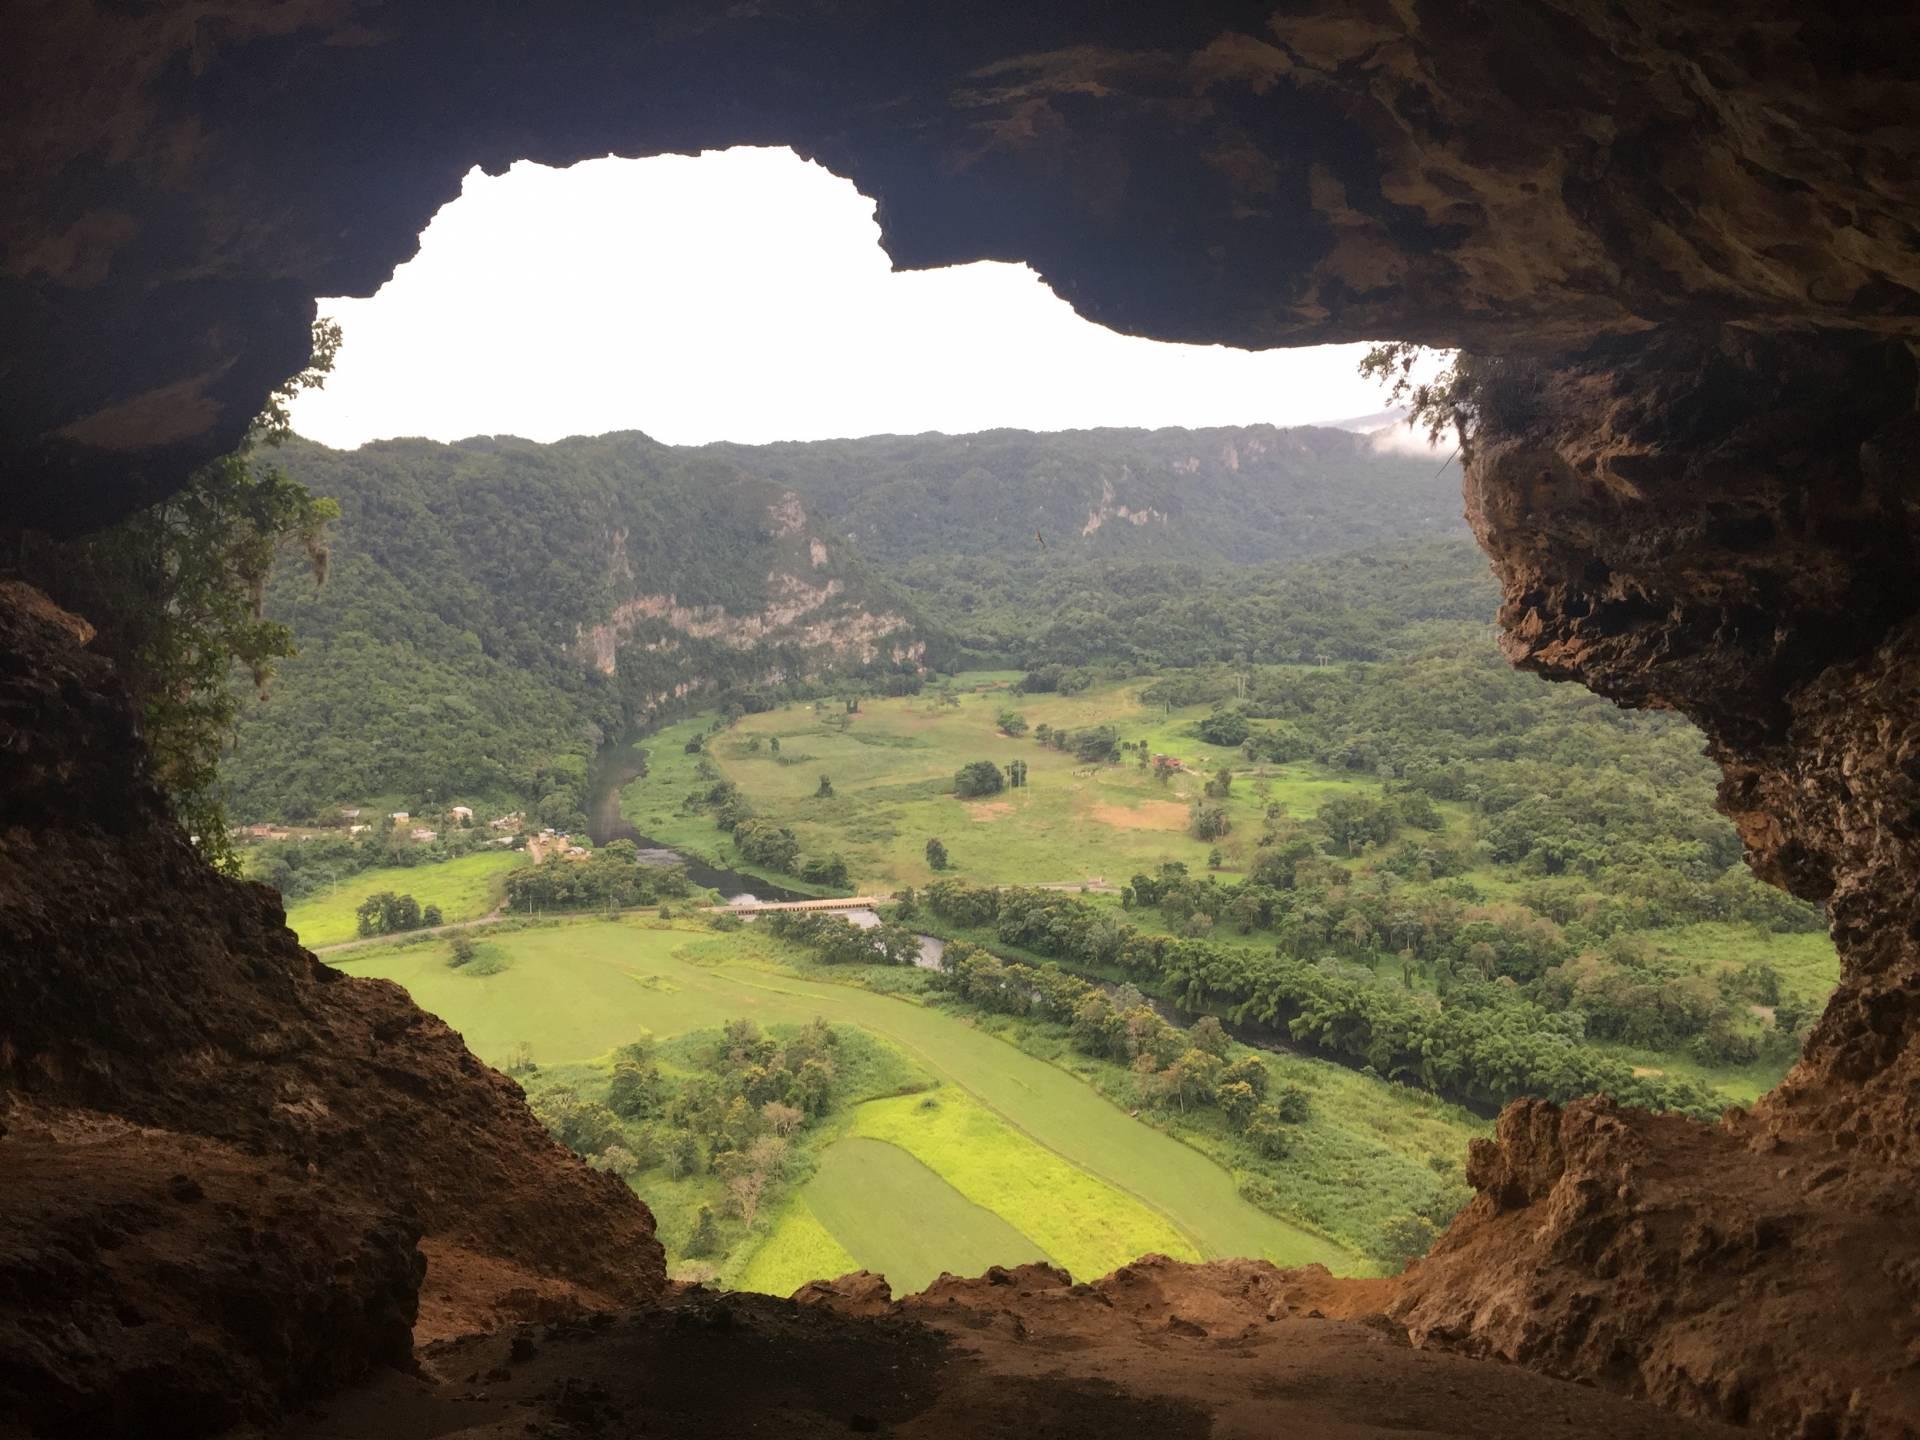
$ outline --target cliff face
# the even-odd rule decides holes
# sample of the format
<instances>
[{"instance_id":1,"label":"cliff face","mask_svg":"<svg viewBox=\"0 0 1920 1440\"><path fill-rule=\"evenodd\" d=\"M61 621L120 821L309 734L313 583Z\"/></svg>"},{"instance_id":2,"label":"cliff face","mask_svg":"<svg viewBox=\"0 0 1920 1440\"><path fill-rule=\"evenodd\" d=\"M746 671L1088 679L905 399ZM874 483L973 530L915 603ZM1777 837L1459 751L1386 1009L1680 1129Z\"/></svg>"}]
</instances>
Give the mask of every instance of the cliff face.
<instances>
[{"instance_id":1,"label":"cliff face","mask_svg":"<svg viewBox=\"0 0 1920 1440\"><path fill-rule=\"evenodd\" d=\"M447 1026L417 1010L397 986L341 976L300 949L271 890L215 875L199 861L145 776L131 710L105 663L81 648L86 628L22 585L0 585L0 1070L0 1168L8 1241L0 1266L0 1411L131 1420L140 1406L164 1400L184 1434L405 1358L425 1266L417 1242L434 1248L436 1302L482 1315L509 1291L576 1290L600 1299L648 1300L665 1282L650 1213L618 1180L594 1172L549 1140L511 1081L477 1062ZM471 1269L488 1276L472 1294L445 1295Z\"/></svg>"},{"instance_id":2,"label":"cliff face","mask_svg":"<svg viewBox=\"0 0 1920 1440\"><path fill-rule=\"evenodd\" d=\"M75 532L174 487L190 465L230 449L268 389L304 361L314 294L369 294L469 168L750 142L794 144L874 194L897 263L1027 259L1086 316L1160 338L1257 345L1390 335L1536 357L1468 469L1467 510L1503 581L1508 651L1519 664L1698 720L1727 776L1723 797L1761 874L1830 905L1847 973L1800 1066L1779 1092L1716 1131L1590 1105L1513 1110L1473 1167L1483 1193L1393 1304L1411 1333L1812 1437L1920 1430L1914 1387L1920 986L1920 629L1914 549L1920 258L1920 12L1675 0L1320 0L1282 5L900 7L877 4L522 6L164 3L30 7L0 57L7 185L0 187L0 309L11 344L0 444L7 522ZM99 1110L179 1138L112 1137L151 1155L147 1185L98 1192L128 1242L69 1271L17 1249L1 1385L127 1395L243 1396L250 1407L395 1355L417 1230L488 1259L642 1297L659 1283L645 1212L553 1151L503 1082L391 989L326 978L292 945L270 896L207 875L158 815L124 706L70 634L13 593L0 639L0 1082L33 1109L0 1143L26 1174ZM215 1265L210 1292L174 1286L237 1367L139 1369L123 1328L151 1307L117 1291L162 1264L169 1234L234 1255L278 1204L333 1216L258 1272ZM165 1219L160 1169L220 1171L200 1189L223 1201L258 1177L262 1203ZM77 1320L80 1356L37 1340L86 1275L101 1287ZM284 1297L268 1327L246 1323L265 1273ZM686 593L639 576L635 596Z\"/></svg>"},{"instance_id":3,"label":"cliff face","mask_svg":"<svg viewBox=\"0 0 1920 1440\"><path fill-rule=\"evenodd\" d=\"M1712 1130L1593 1103L1512 1106L1470 1169L1481 1195L1407 1281L1393 1311L1420 1341L1460 1345L1644 1393L1674 1407L1802 1435L1907 1436L1920 1421L1920 931L1913 880L1920 862L1920 586L1914 356L1904 344L1718 333L1637 348L1625 364L1601 354L1539 370L1516 385L1467 473L1468 514L1505 587L1503 646L1516 663L1633 704L1680 708L1702 727L1725 774L1720 795L1760 875L1830 909L1844 980L1782 1088Z\"/></svg>"},{"instance_id":4,"label":"cliff face","mask_svg":"<svg viewBox=\"0 0 1920 1440\"><path fill-rule=\"evenodd\" d=\"M757 605L687 604L675 593L645 593L649 566L636 566L628 550L629 531L624 527L609 532L608 573L618 597L605 621L581 627L577 648L582 658L608 677L619 674L621 652L631 645L639 657L669 655L681 650L683 641L706 641L733 652L784 652L784 658L808 674L824 668L856 668L879 661L916 662L925 650L924 642L913 638L907 617L882 608L870 608L862 595L837 573L833 547L814 533L800 497L791 491L777 491L766 502L760 554L739 558L771 561ZM689 689L705 682L696 674L684 683ZM771 488L744 480L739 482L760 491ZM688 692L683 687L665 698L678 698Z\"/></svg>"}]
</instances>

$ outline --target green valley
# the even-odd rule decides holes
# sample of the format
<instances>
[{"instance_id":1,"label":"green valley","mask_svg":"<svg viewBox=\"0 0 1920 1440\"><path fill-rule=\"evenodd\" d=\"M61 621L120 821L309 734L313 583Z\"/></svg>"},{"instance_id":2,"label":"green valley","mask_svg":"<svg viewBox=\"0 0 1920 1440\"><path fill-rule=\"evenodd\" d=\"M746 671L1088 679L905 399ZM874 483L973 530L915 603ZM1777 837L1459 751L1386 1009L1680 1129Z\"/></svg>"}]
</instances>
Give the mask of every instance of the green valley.
<instances>
[{"instance_id":1,"label":"green valley","mask_svg":"<svg viewBox=\"0 0 1920 1440\"><path fill-rule=\"evenodd\" d=\"M903 1275L970 1265L1011 1234L1021 1238L1013 1253L987 1256L998 1264L1042 1254L1080 1274L1100 1274L1147 1250L1187 1256L1261 1255L1286 1265L1318 1261L1344 1271L1368 1268L1362 1256L1248 1202L1232 1169L1125 1111L1082 1078L991 1033L961 1012L852 983L859 975L818 972L801 953L753 932L721 934L688 922L629 919L501 930L487 942L506 962L483 976L449 967L445 940L352 952L336 961L347 973L391 978L458 1029L481 1057L518 1073L539 1104L544 1087L562 1083L593 1099L606 1095L620 1046L662 1043L744 1019L772 1032L821 1018L869 1034L899 1057L850 1110L844 1129L818 1145L812 1177L800 1177L784 1206L758 1228L728 1217L716 1266L721 1279L779 1289L833 1245L863 1261L899 1257ZM657 1167L635 1174L634 1185L656 1210L669 1251L684 1263L702 1204L716 1215L724 1209L724 1185L711 1172L674 1179ZM864 1182L870 1204L931 1220L957 1217L949 1244L921 1225L910 1237L849 1220L846 1196ZM1474 1128L1462 1117L1450 1122L1449 1144L1459 1151ZM859 1143L828 1164L846 1136Z\"/></svg>"},{"instance_id":2,"label":"green valley","mask_svg":"<svg viewBox=\"0 0 1920 1440\"><path fill-rule=\"evenodd\" d=\"M369 896L409 898L466 931L337 952L345 971L394 979L523 1084L554 1135L648 1200L678 1275L775 1292L864 1265L911 1290L948 1271L1043 1257L1086 1278L1148 1251L1390 1272L1423 1252L1467 1197L1465 1146L1510 1099L1595 1094L1706 1117L1768 1089L1791 1063L1838 973L1821 914L1750 877L1695 732L1671 715L1629 713L1509 669L1487 629L1496 589L1458 522L1452 476L1343 432L1248 430L910 437L685 451L630 434L540 446L512 439L289 452L289 468L342 503L336 574L322 592L285 575L268 598L304 644L268 702L250 709L225 774L239 814L300 830L249 851L253 872L287 891L294 928L314 946L350 940ZM799 913L706 913L735 892L883 897L860 925Z\"/></svg>"}]
</instances>

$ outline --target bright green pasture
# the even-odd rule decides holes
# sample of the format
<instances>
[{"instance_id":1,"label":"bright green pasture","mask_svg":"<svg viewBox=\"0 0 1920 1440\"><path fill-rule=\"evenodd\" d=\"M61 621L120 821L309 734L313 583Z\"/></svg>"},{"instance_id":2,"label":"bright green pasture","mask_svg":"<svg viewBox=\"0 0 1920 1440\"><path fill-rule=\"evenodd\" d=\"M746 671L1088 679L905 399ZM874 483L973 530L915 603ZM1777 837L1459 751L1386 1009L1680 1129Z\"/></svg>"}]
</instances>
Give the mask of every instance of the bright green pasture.
<instances>
[{"instance_id":1,"label":"bright green pasture","mask_svg":"<svg viewBox=\"0 0 1920 1440\"><path fill-rule=\"evenodd\" d=\"M896 1295L921 1291L943 1272L976 1276L994 1264L1011 1265L1046 1259L1039 1247L1000 1215L971 1202L926 1164L895 1144L855 1135L834 1143L801 1193L806 1209L860 1267L887 1276ZM778 1231L766 1250L780 1249Z\"/></svg>"},{"instance_id":2,"label":"bright green pasture","mask_svg":"<svg viewBox=\"0 0 1920 1440\"><path fill-rule=\"evenodd\" d=\"M1066 1071L1028 1054L951 1014L881 994L784 972L758 959L777 953L772 941L747 933L720 936L674 923L632 918L517 931L497 940L514 962L503 972L474 980L446 968L444 943L364 952L340 964L349 973L384 976L405 985L418 1003L461 1031L476 1053L497 1065L522 1041L542 1065L596 1056L646 1033L665 1037L747 1015L764 1025L804 1022L818 1016L860 1027L892 1043L926 1071L969 1095L1048 1151L1160 1215L1203 1257L1261 1256L1282 1264L1322 1263L1350 1271L1358 1261L1342 1247L1262 1212L1240 1196L1231 1173L1170 1136L1140 1123Z\"/></svg>"},{"instance_id":3,"label":"bright green pasture","mask_svg":"<svg viewBox=\"0 0 1920 1440\"><path fill-rule=\"evenodd\" d=\"M523 861L524 855L511 851L487 851L440 863L366 870L299 902L288 913L288 924L309 948L355 939L357 932L356 908L370 895L384 891L413 895L423 907L438 904L447 923L476 918L494 910L504 894L504 875Z\"/></svg>"},{"instance_id":4,"label":"bright green pasture","mask_svg":"<svg viewBox=\"0 0 1920 1440\"><path fill-rule=\"evenodd\" d=\"M1235 830L1220 843L1230 869L1250 858L1266 803L1280 802L1295 816L1310 816L1329 796L1378 782L1303 764L1265 767L1261 776L1248 772L1239 751L1206 745L1185 732L1208 708L1200 705L1166 712L1136 700L1144 680L1065 697L984 690L959 692L957 705L943 705L934 695L866 700L843 733L837 726L839 701L754 714L709 742L709 755L764 817L792 826L806 855L844 854L858 889L891 890L933 879L924 857L926 839L938 836L950 852L953 874L981 883L1121 883L1169 859L1204 867L1211 846L1187 835L1188 808L1211 770L1230 765L1237 777L1229 802ZM644 834L725 860L730 843L705 814L680 814L680 802L700 783L683 744L704 726L695 720L663 731L650 744L650 774L625 790L622 809ZM995 719L1002 708L1016 708L1030 724L1074 729L1107 723L1196 769L1161 782L1133 762L1092 766L1025 736L1017 740L1000 732ZM961 801L948 792L956 769L981 758L1003 765L1018 757L1029 765L1029 785L980 801ZM814 798L823 773L833 780L833 798ZM782 749L777 758L765 742L777 737Z\"/></svg>"},{"instance_id":5,"label":"bright green pasture","mask_svg":"<svg viewBox=\"0 0 1920 1440\"><path fill-rule=\"evenodd\" d=\"M1144 1253L1157 1252L1183 1259L1200 1259L1198 1250L1167 1217L1067 1163L955 1086L929 1093L870 1101L856 1110L852 1133L888 1143L917 1158L976 1206L1012 1219L1044 1257L1083 1278L1103 1275Z\"/></svg>"},{"instance_id":6,"label":"bright green pasture","mask_svg":"<svg viewBox=\"0 0 1920 1440\"><path fill-rule=\"evenodd\" d=\"M732 1282L735 1289L786 1296L815 1279L832 1279L863 1268L808 1207L804 1191L793 1196L775 1218L770 1238L755 1251L745 1270Z\"/></svg>"},{"instance_id":7,"label":"bright green pasture","mask_svg":"<svg viewBox=\"0 0 1920 1440\"><path fill-rule=\"evenodd\" d=\"M1724 967L1743 968L1764 961L1780 974L1784 987L1810 1003L1824 1004L1841 978L1838 952L1827 933L1766 933L1754 927L1720 923L1701 923L1645 933L1660 952L1680 958L1708 970Z\"/></svg>"}]
</instances>

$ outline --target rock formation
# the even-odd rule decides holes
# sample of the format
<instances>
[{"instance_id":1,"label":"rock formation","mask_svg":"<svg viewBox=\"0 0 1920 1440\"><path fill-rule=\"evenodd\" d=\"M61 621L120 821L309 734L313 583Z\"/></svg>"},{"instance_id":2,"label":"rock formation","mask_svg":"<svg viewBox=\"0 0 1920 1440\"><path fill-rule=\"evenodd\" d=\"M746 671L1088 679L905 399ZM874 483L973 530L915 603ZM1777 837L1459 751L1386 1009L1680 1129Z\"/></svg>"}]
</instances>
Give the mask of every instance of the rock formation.
<instances>
[{"instance_id":1,"label":"rock formation","mask_svg":"<svg viewBox=\"0 0 1920 1440\"><path fill-rule=\"evenodd\" d=\"M569 1292L597 1304L654 1299L665 1283L651 1216L619 1180L592 1172L548 1138L511 1081L477 1062L454 1033L387 982L352 979L314 960L287 929L276 893L208 870L145 777L131 708L105 663L82 648L88 629L24 586L0 584L0 1176L0 1415L59 1419L78 1432L154 1433L159 1410L174 1433L201 1433L406 1358L425 1265L422 1238L433 1252L432 1305L484 1327L489 1313Z\"/></svg>"},{"instance_id":2,"label":"rock formation","mask_svg":"<svg viewBox=\"0 0 1920 1440\"><path fill-rule=\"evenodd\" d=\"M1301 4L884 6L879 3L526 7L162 1L30 8L0 59L6 185L0 188L0 309L10 341L1 447L7 523L72 532L121 514L232 444L268 389L304 360L313 296L374 290L470 165L790 142L872 193L898 264L1027 259L1085 315L1138 334L1252 345L1391 335L1519 357L1468 468L1468 510L1506 588L1502 617L1516 662L1633 704L1679 707L1701 724L1727 777L1721 794L1761 875L1830 905L1846 980L1785 1087L1715 1131L1589 1104L1515 1109L1473 1164L1482 1195L1396 1296L1378 1296L1419 1340L1491 1352L1688 1410L1809 1435L1902 1435L1918 1428L1920 1017L1920 645L1914 341L1920 338L1920 13L1694 0L1308 0ZM72 1354L8 1343L0 1379L86 1387L119 1424L109 1324L130 1326L175 1234L217 1247L254 1233L247 1214L325 1204L303 1245L262 1263L296 1316L357 1316L324 1336L296 1322L250 1350L222 1331L246 1409L309 1391L395 1354L415 1229L481 1257L626 1297L651 1294L659 1274L643 1211L551 1150L511 1093L392 989L329 979L295 948L269 895L207 875L157 815L124 707L72 634L10 595L0 648L0 1086L29 1098L6 1140L39 1167L59 1145L140 1146L151 1128L151 1174L99 1192L128 1261L9 1251L6 1295L65 1295L98 1274ZM264 1273L219 1266L177 1302L245 1316ZM218 1202L259 1178L259 1212L167 1215L168 1168ZM180 1364L166 1382L198 1396L220 1367Z\"/></svg>"},{"instance_id":3,"label":"rock formation","mask_svg":"<svg viewBox=\"0 0 1920 1440\"><path fill-rule=\"evenodd\" d=\"M756 1295L721 1297L693 1290L648 1313L545 1325L427 1348L420 1378L390 1375L289 1428L291 1440L393 1440L460 1427L462 1434L667 1434L714 1439L756 1433L772 1415L781 1436L910 1435L920 1440L1107 1440L1122 1434L1161 1440L1271 1440L1278 1436L1390 1436L1409 1432L1452 1440L1533 1440L1544 1433L1576 1440L1735 1440L1740 1430L1684 1420L1588 1389L1409 1345L1390 1324L1340 1306L1325 1271L1282 1272L1260 1261L1191 1266L1151 1255L1090 1286L1043 1265L991 1269L979 1279L944 1277L922 1295L893 1302L884 1281L865 1272L807 1286L796 1305Z\"/></svg>"},{"instance_id":4,"label":"rock formation","mask_svg":"<svg viewBox=\"0 0 1920 1440\"><path fill-rule=\"evenodd\" d=\"M1912 336L1920 329L1920 251L1915 238L1920 82L1909 63L1920 27L1909 7L1823 12L1789 0L1755 0L1735 11L1700 0L1296 0L1292 3L899 5L797 0L776 9L666 0L638 12L574 2L536 15L494 0L456 6L337 0L161 0L153 5L36 5L1 56L0 316L27 366L11 370L0 445L16 520L72 529L172 486L186 465L229 451L268 389L306 362L313 297L373 292L470 168L754 144L793 145L875 196L888 251L909 268L996 257L1028 261L1085 315L1121 330L1181 340L1267 346L1380 336L1540 351L1701 321Z\"/></svg>"}]
</instances>

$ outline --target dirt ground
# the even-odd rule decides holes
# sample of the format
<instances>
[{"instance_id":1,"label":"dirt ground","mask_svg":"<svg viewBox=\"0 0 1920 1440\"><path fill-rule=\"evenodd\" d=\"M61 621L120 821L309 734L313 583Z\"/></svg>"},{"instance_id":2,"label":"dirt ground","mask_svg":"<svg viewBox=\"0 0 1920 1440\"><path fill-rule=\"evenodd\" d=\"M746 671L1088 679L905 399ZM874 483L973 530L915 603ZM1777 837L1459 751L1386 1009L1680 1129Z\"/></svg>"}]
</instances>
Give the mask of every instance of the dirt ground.
<instances>
[{"instance_id":1,"label":"dirt ground","mask_svg":"<svg viewBox=\"0 0 1920 1440\"><path fill-rule=\"evenodd\" d=\"M1092 819L1118 829L1135 830L1183 830L1188 820L1188 807L1172 801L1150 801L1134 806L1103 804L1093 806L1090 811Z\"/></svg>"},{"instance_id":2,"label":"dirt ground","mask_svg":"<svg viewBox=\"0 0 1920 1440\"><path fill-rule=\"evenodd\" d=\"M923 1295L892 1303L882 1282L865 1274L807 1287L794 1301L687 1290L660 1308L517 1326L493 1335L425 1347L418 1375L387 1375L276 1431L295 1440L380 1440L457 1434L467 1440L530 1436L792 1437L874 1434L926 1440L1107 1440L1130 1435L1162 1440L1362 1440L1363 1436L1657 1440L1742 1434L1508 1366L1412 1348L1390 1323L1323 1315L1318 1302L1356 1289L1332 1286L1318 1270L1283 1272L1256 1261L1193 1267L1151 1257L1089 1287L1040 1265L938 1283Z\"/></svg>"}]
</instances>

